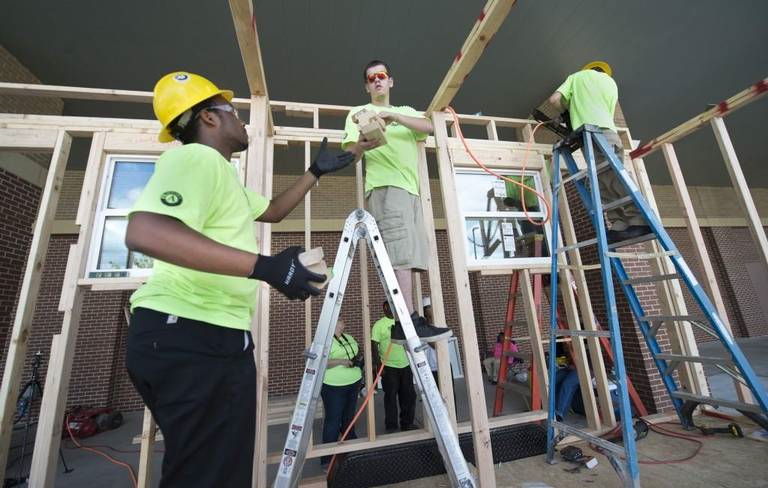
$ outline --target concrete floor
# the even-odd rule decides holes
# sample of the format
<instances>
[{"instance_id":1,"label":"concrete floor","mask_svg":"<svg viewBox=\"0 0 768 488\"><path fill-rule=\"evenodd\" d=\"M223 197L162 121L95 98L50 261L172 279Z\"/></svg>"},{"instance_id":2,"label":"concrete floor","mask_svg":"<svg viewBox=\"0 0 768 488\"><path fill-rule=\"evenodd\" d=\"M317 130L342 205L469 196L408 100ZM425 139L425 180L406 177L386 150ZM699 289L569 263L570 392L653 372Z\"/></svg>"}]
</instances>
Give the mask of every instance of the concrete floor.
<instances>
[{"instance_id":1,"label":"concrete floor","mask_svg":"<svg viewBox=\"0 0 768 488\"><path fill-rule=\"evenodd\" d=\"M641 465L641 480L644 487L768 487L768 443L747 439L737 439L722 435L704 438L704 447L694 459L685 463L669 465ZM620 486L616 475L605 457L597 454L599 465L593 470L583 470L578 473L564 472L571 466L563 462L553 466L547 465L542 456L500 464L496 468L497 487L567 487L579 485L598 487ZM65 488L127 488L132 486L127 470L111 463L93 453L73 448L69 440L62 444L62 451L67 464L73 471L66 474L60 459L55 486ZM142 412L127 413L124 426L110 432L106 432L85 440L84 444L95 446L107 446L129 452L119 453L103 447L100 449L138 469L138 447L130 442L141 430ZM680 440L662 436L653 432L637 444L641 460L657 460L687 456L694 449L693 444ZM763 384L768 387L768 336L738 341ZM716 369L706 372L715 397L735 398L732 382L728 376ZM468 419L468 408L464 379L457 379L455 385L459 421ZM448 486L447 478L443 476L412 481L393 486L414 488ZM270 453L279 450L284 440L286 425L270 428L268 441ZM521 395L508 394L505 400L505 414L526 409ZM377 415L377 432L383 432L383 394L376 394L375 399ZM157 452L154 457L153 487L159 481L162 452ZM317 460L309 459L306 464L305 477L315 476L320 473ZM705 344L699 353L704 356L718 356L718 344ZM17 477L20 465L17 460L8 466L7 477ZM486 399L490 410L493 403L494 388L486 383ZM362 416L358 428L358 435L365 435L365 422ZM722 422L713 419L704 419L705 424L718 425ZM319 438L320 421L315 423L315 439ZM18 448L11 451L11 460L20 456ZM755 429L750 424L742 423L746 433ZM26 455L24 473L29 469L30 456ZM21 444L20 431L14 438L14 445ZM580 419L572 414L569 423L576 423ZM591 452L587 446L580 446L586 454ZM421 419L421 408L417 408L417 419ZM160 451L164 445L160 442L156 446Z\"/></svg>"}]
</instances>

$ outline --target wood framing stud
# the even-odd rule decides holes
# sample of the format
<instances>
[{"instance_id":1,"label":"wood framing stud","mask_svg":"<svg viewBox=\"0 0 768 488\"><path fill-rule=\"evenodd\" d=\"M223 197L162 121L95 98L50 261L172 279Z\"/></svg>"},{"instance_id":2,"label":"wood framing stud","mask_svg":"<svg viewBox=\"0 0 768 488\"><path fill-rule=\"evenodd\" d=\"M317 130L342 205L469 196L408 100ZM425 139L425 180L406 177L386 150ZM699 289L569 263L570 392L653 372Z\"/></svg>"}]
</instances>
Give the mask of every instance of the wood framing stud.
<instances>
[{"instance_id":1,"label":"wood framing stud","mask_svg":"<svg viewBox=\"0 0 768 488\"><path fill-rule=\"evenodd\" d=\"M514 4L516 0L489 0L486 4L474 25L461 49L457 54L451 67L443 80L427 110L427 114L434 111L441 111L450 104L466 78L474 67L488 44L500 27Z\"/></svg>"}]
</instances>

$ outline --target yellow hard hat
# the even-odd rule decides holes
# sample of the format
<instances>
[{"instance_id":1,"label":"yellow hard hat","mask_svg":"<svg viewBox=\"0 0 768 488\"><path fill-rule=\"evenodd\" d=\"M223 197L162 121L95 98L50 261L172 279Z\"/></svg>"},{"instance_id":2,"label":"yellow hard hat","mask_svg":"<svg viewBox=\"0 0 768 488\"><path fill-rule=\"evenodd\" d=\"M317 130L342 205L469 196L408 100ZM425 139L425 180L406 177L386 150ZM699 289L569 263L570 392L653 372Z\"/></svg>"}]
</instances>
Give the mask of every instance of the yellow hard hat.
<instances>
[{"instance_id":1,"label":"yellow hard hat","mask_svg":"<svg viewBox=\"0 0 768 488\"><path fill-rule=\"evenodd\" d=\"M581 70L589 70L594 68L598 68L608 75L612 77L612 70L609 64L603 61L594 61L585 65Z\"/></svg>"},{"instance_id":2,"label":"yellow hard hat","mask_svg":"<svg viewBox=\"0 0 768 488\"><path fill-rule=\"evenodd\" d=\"M160 132L158 139L161 142L172 142L174 138L167 128L177 117L204 100L220 95L230 102L233 97L233 92L229 90L221 90L209 80L199 75L187 72L180 71L170 73L162 77L154 86L153 107L156 117L161 123L163 128Z\"/></svg>"}]
</instances>

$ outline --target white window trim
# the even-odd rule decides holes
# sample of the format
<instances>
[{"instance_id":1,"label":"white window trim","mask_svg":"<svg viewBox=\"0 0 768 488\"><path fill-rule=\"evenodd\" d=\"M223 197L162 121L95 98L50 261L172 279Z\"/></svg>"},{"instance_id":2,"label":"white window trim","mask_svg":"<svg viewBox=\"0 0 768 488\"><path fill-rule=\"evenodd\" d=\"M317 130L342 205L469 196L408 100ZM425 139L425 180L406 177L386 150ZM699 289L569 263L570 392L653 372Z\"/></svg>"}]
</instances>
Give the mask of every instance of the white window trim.
<instances>
[{"instance_id":1,"label":"white window trim","mask_svg":"<svg viewBox=\"0 0 768 488\"><path fill-rule=\"evenodd\" d=\"M462 245L468 270L481 270L485 268L498 268L499 264L515 264L514 268L522 267L537 267L551 264L551 257L520 257L485 259L474 259L469 251L467 244L469 240L466 230L466 219L489 218L526 218L525 212L503 212L493 211L489 212L477 211L465 212L461 210L461 219ZM539 170L526 170L525 177L533 176L537 192L544 194ZM551 231L551 221L544 225L545 242L544 246L552 255L551 244L552 240ZM455 177L464 174L489 174L481 169L469 168L454 168ZM494 171L504 176L522 176L521 170L505 169ZM547 215L543 211L528 211L528 217L542 219ZM462 202L458 202L460 210Z\"/></svg>"},{"instance_id":2,"label":"white window trim","mask_svg":"<svg viewBox=\"0 0 768 488\"><path fill-rule=\"evenodd\" d=\"M96 272L126 272L128 277L147 277L151 275L153 268L139 269L121 269L101 270L97 269L98 258L100 253L105 224L107 217L127 217L130 209L107 209L109 196L111 192L111 184L117 162L132 162L155 163L160 155L145 155L107 154L106 168L99 189L98 204L94 219L94 230L89 247L89 251L86 270L86 278L90 278L90 274Z\"/></svg>"}]
</instances>

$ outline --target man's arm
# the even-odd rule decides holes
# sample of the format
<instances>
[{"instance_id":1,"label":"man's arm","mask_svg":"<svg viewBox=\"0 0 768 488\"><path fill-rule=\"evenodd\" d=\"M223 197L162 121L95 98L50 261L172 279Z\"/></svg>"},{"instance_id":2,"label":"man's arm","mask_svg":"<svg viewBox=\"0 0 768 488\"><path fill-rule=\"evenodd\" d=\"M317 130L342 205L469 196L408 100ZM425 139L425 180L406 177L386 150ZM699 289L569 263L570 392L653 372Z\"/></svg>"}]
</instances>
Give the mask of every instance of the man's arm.
<instances>
[{"instance_id":1,"label":"man's arm","mask_svg":"<svg viewBox=\"0 0 768 488\"><path fill-rule=\"evenodd\" d=\"M548 99L549 103L555 107L559 112L561 112L568 109L568 104L559 91L555 91Z\"/></svg>"},{"instance_id":2,"label":"man's arm","mask_svg":"<svg viewBox=\"0 0 768 488\"><path fill-rule=\"evenodd\" d=\"M311 189L323 174L340 170L350 164L355 158L354 154L349 152L331 153L327 151L327 137L322 142L318 153L308 171L303 174L296 182L272 200L267 208L256 220L271 223L279 222L291 212Z\"/></svg>"},{"instance_id":3,"label":"man's arm","mask_svg":"<svg viewBox=\"0 0 768 488\"><path fill-rule=\"evenodd\" d=\"M318 180L313 174L307 171L299 178L287 189L271 200L270 204L264 212L256 219L257 221L273 223L280 222L302 201L304 197L311 189Z\"/></svg>"},{"instance_id":4,"label":"man's arm","mask_svg":"<svg viewBox=\"0 0 768 488\"><path fill-rule=\"evenodd\" d=\"M175 265L199 271L232 276L248 277L254 268L258 255L219 243L194 230L178 220L168 216L149 212L136 212L130 216L125 241L129 249Z\"/></svg>"},{"instance_id":5,"label":"man's arm","mask_svg":"<svg viewBox=\"0 0 768 488\"><path fill-rule=\"evenodd\" d=\"M397 113L385 111L381 111L378 115L388 123L396 122L404 126L421 133L429 134L433 132L433 127L431 121L424 117L409 116Z\"/></svg>"}]
</instances>

